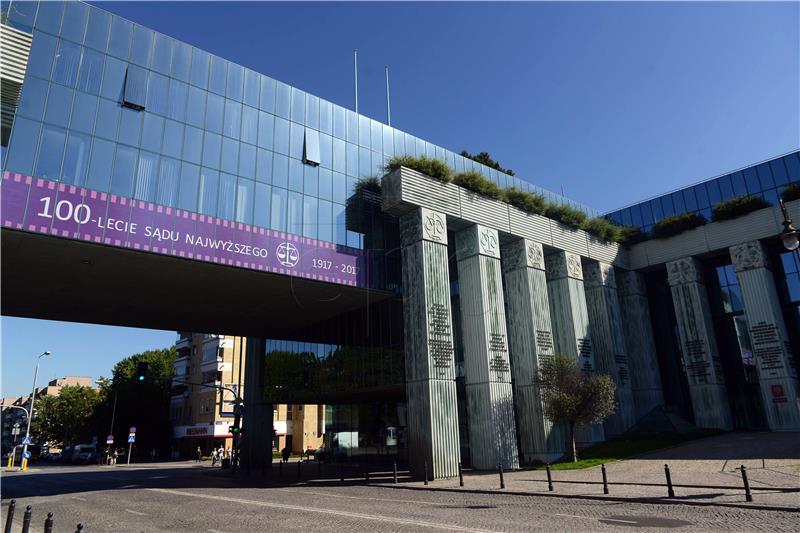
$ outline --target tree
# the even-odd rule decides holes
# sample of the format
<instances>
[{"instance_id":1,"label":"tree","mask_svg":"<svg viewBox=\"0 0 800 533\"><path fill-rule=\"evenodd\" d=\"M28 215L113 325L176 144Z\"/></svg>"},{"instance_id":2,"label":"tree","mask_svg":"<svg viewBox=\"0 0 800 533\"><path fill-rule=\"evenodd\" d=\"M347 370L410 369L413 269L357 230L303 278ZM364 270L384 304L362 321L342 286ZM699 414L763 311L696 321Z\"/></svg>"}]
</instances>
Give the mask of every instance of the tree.
<instances>
[{"instance_id":1,"label":"tree","mask_svg":"<svg viewBox=\"0 0 800 533\"><path fill-rule=\"evenodd\" d=\"M31 424L31 432L46 442L62 444L66 446L90 442L91 438L97 435L95 423L95 411L101 400L100 394L95 388L79 386L65 386L61 388L58 396L44 396L38 399L35 404L35 416Z\"/></svg>"},{"instance_id":2,"label":"tree","mask_svg":"<svg viewBox=\"0 0 800 533\"><path fill-rule=\"evenodd\" d=\"M492 158L488 152L481 152L476 155L470 154L467 150L462 150L460 155L497 170L505 173L509 175L514 176L513 170L504 168L496 161L492 159Z\"/></svg>"},{"instance_id":3,"label":"tree","mask_svg":"<svg viewBox=\"0 0 800 533\"><path fill-rule=\"evenodd\" d=\"M544 416L555 424L560 423L566 424L569 430L569 443L573 462L578 462L575 441L575 427L598 423L615 412L615 385L609 375L592 375L581 370L575 358L567 355L557 355L553 357L543 359L540 363L538 381L543 406Z\"/></svg>"}]
</instances>

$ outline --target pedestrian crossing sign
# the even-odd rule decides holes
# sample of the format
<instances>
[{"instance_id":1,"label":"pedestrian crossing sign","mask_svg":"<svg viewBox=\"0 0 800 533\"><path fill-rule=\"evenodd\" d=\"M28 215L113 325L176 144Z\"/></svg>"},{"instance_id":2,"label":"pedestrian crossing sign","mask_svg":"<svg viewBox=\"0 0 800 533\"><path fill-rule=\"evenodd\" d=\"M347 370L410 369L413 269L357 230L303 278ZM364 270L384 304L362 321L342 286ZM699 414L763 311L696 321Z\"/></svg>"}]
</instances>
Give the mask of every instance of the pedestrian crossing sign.
<instances>
[{"instance_id":1,"label":"pedestrian crossing sign","mask_svg":"<svg viewBox=\"0 0 800 533\"><path fill-rule=\"evenodd\" d=\"M129 434L128 441L126 442L130 443L134 443L135 441L135 434Z\"/></svg>"},{"instance_id":2,"label":"pedestrian crossing sign","mask_svg":"<svg viewBox=\"0 0 800 533\"><path fill-rule=\"evenodd\" d=\"M29 436L27 436L23 438L22 443L24 445L29 445L31 444L31 440Z\"/></svg>"}]
</instances>

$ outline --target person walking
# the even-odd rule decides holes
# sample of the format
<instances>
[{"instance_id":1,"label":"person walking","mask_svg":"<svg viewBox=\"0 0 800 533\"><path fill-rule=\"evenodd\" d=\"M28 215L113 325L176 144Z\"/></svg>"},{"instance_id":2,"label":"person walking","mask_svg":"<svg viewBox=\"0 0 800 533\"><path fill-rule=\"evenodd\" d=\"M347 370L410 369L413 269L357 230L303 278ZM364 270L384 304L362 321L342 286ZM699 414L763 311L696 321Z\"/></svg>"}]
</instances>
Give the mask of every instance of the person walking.
<instances>
[{"instance_id":1,"label":"person walking","mask_svg":"<svg viewBox=\"0 0 800 533\"><path fill-rule=\"evenodd\" d=\"M281 452L282 456L282 459L284 463L288 463L289 458L291 453L288 447L285 446L282 450Z\"/></svg>"},{"instance_id":2,"label":"person walking","mask_svg":"<svg viewBox=\"0 0 800 533\"><path fill-rule=\"evenodd\" d=\"M212 467L216 466L216 465L218 458L218 453L217 449L213 449L211 457L212 461Z\"/></svg>"},{"instance_id":3,"label":"person walking","mask_svg":"<svg viewBox=\"0 0 800 533\"><path fill-rule=\"evenodd\" d=\"M196 450L196 462L201 462L202 460L202 451L200 446L198 446Z\"/></svg>"}]
</instances>

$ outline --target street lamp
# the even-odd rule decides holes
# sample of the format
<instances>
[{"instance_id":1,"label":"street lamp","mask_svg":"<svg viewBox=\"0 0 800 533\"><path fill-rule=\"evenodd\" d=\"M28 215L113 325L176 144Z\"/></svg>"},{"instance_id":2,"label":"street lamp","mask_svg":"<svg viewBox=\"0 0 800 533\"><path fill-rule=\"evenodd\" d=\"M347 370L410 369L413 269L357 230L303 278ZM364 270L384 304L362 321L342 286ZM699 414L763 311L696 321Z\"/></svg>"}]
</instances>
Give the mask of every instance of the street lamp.
<instances>
[{"instance_id":1,"label":"street lamp","mask_svg":"<svg viewBox=\"0 0 800 533\"><path fill-rule=\"evenodd\" d=\"M51 355L51 351L45 351L37 357L37 361L35 371L31 397L31 404L29 409L26 433L23 449L23 464L27 465L26 455L28 444L30 440L30 429L33 416L33 412L36 393L36 384L38 377L39 366L42 357Z\"/></svg>"},{"instance_id":2,"label":"street lamp","mask_svg":"<svg viewBox=\"0 0 800 533\"><path fill-rule=\"evenodd\" d=\"M112 412L112 416L109 435L113 437L113 431L117 404L117 400L118 390L115 388L114 400ZM113 380L105 378L101 378L95 381L97 384L103 386L109 386L113 385ZM107 464L111 464L110 463L111 446L109 446L107 454Z\"/></svg>"},{"instance_id":3,"label":"street lamp","mask_svg":"<svg viewBox=\"0 0 800 533\"><path fill-rule=\"evenodd\" d=\"M797 251L800 246L800 231L792 225L792 220L789 216L788 211L782 199L780 201L780 205L784 219L783 224L784 230L779 234L785 248L790 251ZM800 256L800 251L798 251L798 256Z\"/></svg>"}]
</instances>

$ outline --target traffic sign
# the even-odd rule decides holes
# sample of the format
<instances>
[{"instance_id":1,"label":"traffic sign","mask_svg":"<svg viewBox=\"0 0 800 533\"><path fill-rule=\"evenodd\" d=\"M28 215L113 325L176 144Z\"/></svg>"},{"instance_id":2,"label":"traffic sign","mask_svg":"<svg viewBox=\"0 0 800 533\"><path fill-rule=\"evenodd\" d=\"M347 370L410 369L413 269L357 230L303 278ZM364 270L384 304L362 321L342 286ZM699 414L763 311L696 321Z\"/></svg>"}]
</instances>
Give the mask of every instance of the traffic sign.
<instances>
[{"instance_id":1,"label":"traffic sign","mask_svg":"<svg viewBox=\"0 0 800 533\"><path fill-rule=\"evenodd\" d=\"M23 458L25 459L29 459L31 455L31 453L30 451L27 451L23 452Z\"/></svg>"},{"instance_id":2,"label":"traffic sign","mask_svg":"<svg viewBox=\"0 0 800 533\"><path fill-rule=\"evenodd\" d=\"M114 439L113 435L108 435L106 440L107 444L113 444L114 440Z\"/></svg>"},{"instance_id":3,"label":"traffic sign","mask_svg":"<svg viewBox=\"0 0 800 533\"><path fill-rule=\"evenodd\" d=\"M129 433L134 434L136 433L136 428L137 427L133 426L129 428Z\"/></svg>"},{"instance_id":4,"label":"traffic sign","mask_svg":"<svg viewBox=\"0 0 800 533\"><path fill-rule=\"evenodd\" d=\"M136 434L132 433L130 435L129 433L128 441L126 442L130 443L134 443L135 441L135 435Z\"/></svg>"},{"instance_id":5,"label":"traffic sign","mask_svg":"<svg viewBox=\"0 0 800 533\"><path fill-rule=\"evenodd\" d=\"M29 445L31 444L31 440L29 436L27 436L23 438L22 443L23 445L27 444Z\"/></svg>"}]
</instances>

